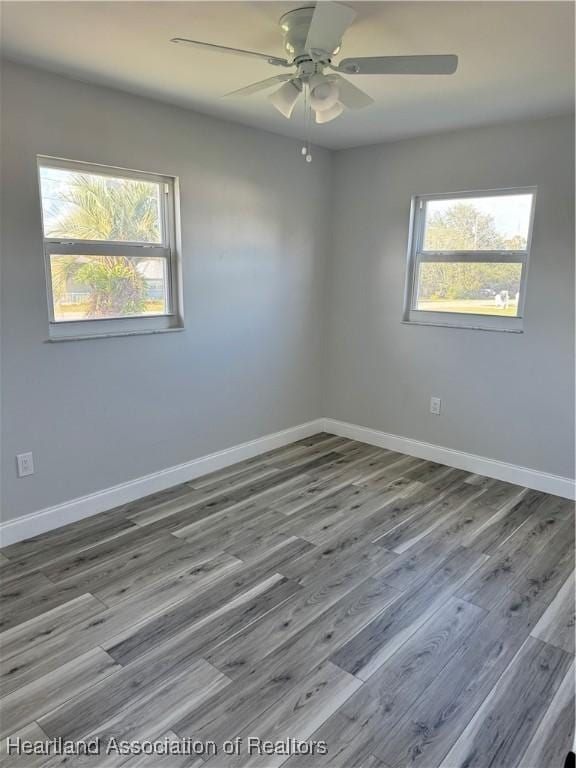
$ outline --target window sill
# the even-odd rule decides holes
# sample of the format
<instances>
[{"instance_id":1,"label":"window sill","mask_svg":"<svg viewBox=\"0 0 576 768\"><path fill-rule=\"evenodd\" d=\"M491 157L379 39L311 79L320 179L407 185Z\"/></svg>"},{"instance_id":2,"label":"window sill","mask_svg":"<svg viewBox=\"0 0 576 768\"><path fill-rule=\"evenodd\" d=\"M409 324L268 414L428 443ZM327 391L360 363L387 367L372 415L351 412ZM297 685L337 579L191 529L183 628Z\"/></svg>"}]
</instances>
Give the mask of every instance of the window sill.
<instances>
[{"instance_id":1,"label":"window sill","mask_svg":"<svg viewBox=\"0 0 576 768\"><path fill-rule=\"evenodd\" d=\"M186 329L182 326L178 327L153 329L136 329L125 331L116 331L78 335L62 336L45 339L45 343L57 343L75 341L82 341L94 339L98 339L147 335L153 335L169 333L182 332Z\"/></svg>"},{"instance_id":2,"label":"window sill","mask_svg":"<svg viewBox=\"0 0 576 768\"><path fill-rule=\"evenodd\" d=\"M524 329L520 327L512 328L499 327L495 326L490 327L486 326L471 324L443 322L434 320L434 321L403 319L401 324L423 326L441 327L462 330L473 330L495 332L516 334L520 334L524 333Z\"/></svg>"}]
</instances>

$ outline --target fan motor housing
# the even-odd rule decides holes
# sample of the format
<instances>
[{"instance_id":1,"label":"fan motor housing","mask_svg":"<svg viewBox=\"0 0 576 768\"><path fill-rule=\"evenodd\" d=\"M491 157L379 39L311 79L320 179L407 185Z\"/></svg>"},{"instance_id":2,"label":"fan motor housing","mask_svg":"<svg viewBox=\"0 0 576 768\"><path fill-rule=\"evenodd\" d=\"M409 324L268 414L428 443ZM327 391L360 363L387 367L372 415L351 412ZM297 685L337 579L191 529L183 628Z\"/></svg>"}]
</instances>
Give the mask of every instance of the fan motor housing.
<instances>
[{"instance_id":1,"label":"fan motor housing","mask_svg":"<svg viewBox=\"0 0 576 768\"><path fill-rule=\"evenodd\" d=\"M306 42L315 6L308 6L289 11L280 18L279 22L284 39L284 48L287 54L292 60L297 65L307 61L312 61L310 54L306 49ZM327 55L321 59L321 63L326 64L330 63L330 57L333 52L323 52Z\"/></svg>"}]
</instances>

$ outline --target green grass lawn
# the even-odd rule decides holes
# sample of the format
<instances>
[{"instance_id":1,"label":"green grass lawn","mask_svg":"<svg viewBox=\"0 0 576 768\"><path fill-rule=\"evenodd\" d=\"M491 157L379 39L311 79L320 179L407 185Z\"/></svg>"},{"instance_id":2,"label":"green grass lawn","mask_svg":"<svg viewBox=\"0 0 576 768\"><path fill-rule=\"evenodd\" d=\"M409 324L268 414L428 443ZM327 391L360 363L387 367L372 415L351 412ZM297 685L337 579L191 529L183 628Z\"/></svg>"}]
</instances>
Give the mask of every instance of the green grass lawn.
<instances>
[{"instance_id":1,"label":"green grass lawn","mask_svg":"<svg viewBox=\"0 0 576 768\"><path fill-rule=\"evenodd\" d=\"M419 301L416 309L424 311L464 313L484 315L511 316L513 317L517 315L517 307L516 303L510 302L507 308L497 307L493 301L482 299L478 300L470 299L448 300L440 299L432 301Z\"/></svg>"}]
</instances>

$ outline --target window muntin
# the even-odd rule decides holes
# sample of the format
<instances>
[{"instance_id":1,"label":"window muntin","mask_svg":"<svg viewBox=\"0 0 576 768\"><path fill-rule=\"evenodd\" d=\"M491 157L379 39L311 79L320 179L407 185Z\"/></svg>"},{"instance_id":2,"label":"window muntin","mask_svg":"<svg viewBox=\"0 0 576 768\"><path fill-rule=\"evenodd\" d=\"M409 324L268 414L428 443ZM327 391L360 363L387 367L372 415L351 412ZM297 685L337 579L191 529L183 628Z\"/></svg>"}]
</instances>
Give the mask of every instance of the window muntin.
<instances>
[{"instance_id":1,"label":"window muntin","mask_svg":"<svg viewBox=\"0 0 576 768\"><path fill-rule=\"evenodd\" d=\"M38 163L51 336L61 335L58 326L71 325L61 334L70 337L78 326L78 335L123 331L166 329L178 322L176 243L175 222L175 179L169 177L50 158L40 157ZM102 321L118 321L107 323L104 329Z\"/></svg>"},{"instance_id":2,"label":"window muntin","mask_svg":"<svg viewBox=\"0 0 576 768\"><path fill-rule=\"evenodd\" d=\"M526 189L420 196L413 199L405 310L404 320L417 322L503 330L522 330L522 321L535 196L535 188Z\"/></svg>"}]
</instances>

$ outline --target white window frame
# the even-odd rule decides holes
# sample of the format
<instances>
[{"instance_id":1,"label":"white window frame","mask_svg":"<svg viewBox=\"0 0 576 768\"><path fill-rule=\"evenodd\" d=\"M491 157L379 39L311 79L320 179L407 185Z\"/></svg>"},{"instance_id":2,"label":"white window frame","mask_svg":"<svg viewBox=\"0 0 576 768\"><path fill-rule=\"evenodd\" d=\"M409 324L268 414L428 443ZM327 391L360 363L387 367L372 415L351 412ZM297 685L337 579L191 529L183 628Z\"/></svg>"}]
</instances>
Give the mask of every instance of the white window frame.
<instances>
[{"instance_id":1,"label":"white window frame","mask_svg":"<svg viewBox=\"0 0 576 768\"><path fill-rule=\"evenodd\" d=\"M528 270L530 255L537 188L533 187L512 188L417 195L412 197L404 303L403 322L418 324L473 329L522 333L523 328ZM462 199L484 197L496 197L520 194L532 194L532 200L526 249L519 251L504 250L492 251L483 250L475 251L425 251L423 247L426 218L426 202L447 199ZM420 263L429 262L518 263L522 264L522 269L519 293L518 315L513 317L509 316L451 312L437 312L417 309L418 277Z\"/></svg>"},{"instance_id":2,"label":"white window frame","mask_svg":"<svg viewBox=\"0 0 576 768\"><path fill-rule=\"evenodd\" d=\"M183 313L181 291L181 275L178 190L178 178L171 176L93 163L40 155L37 158L37 164L46 284L49 321L49 341L55 341L164 332L183 329ZM152 182L160 185L161 225L162 242L158 244L46 237L44 233L43 208L40 169L47 167L82 173ZM90 318L71 320L56 320L54 316L50 258L52 254L129 256L136 257L163 257L167 264L167 312L157 315L132 315L114 318Z\"/></svg>"}]
</instances>

